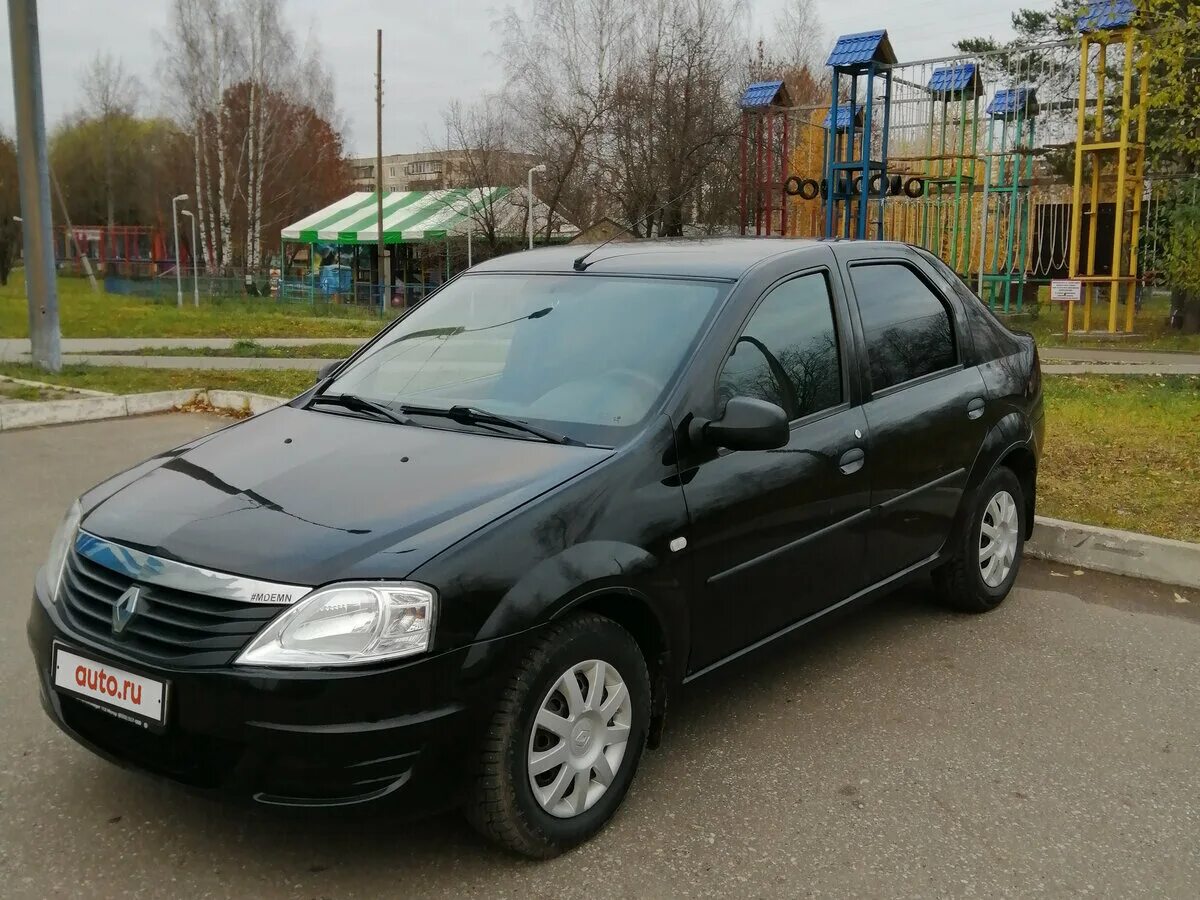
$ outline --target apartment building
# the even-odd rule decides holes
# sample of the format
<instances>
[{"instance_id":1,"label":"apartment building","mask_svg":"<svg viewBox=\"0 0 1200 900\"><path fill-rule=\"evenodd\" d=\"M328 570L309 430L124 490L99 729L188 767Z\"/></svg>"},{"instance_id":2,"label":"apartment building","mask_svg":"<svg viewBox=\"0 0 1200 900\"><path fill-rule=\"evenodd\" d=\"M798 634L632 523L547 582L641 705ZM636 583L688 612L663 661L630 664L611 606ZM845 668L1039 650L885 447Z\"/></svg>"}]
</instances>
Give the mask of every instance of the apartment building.
<instances>
[{"instance_id":1,"label":"apartment building","mask_svg":"<svg viewBox=\"0 0 1200 900\"><path fill-rule=\"evenodd\" d=\"M435 190L472 184L473 180L467 150L450 150L388 155L382 158L384 192ZM523 181L527 168L537 163L529 154L504 152L491 165L493 179L499 184L516 184ZM376 182L376 157L357 157L350 160L351 178L355 191L374 191Z\"/></svg>"}]
</instances>

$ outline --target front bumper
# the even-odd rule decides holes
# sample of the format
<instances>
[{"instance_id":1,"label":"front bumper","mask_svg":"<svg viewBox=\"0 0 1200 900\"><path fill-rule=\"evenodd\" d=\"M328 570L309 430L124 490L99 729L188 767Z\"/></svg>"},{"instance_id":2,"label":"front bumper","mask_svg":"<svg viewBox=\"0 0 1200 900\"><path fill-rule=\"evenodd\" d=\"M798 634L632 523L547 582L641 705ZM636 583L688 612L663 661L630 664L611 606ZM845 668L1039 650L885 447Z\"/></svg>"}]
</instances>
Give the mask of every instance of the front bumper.
<instances>
[{"instance_id":1,"label":"front bumper","mask_svg":"<svg viewBox=\"0 0 1200 900\"><path fill-rule=\"evenodd\" d=\"M447 808L460 802L489 713L526 637L517 635L378 667L357 670L175 669L147 664L122 654L118 645L101 645L72 633L50 603L40 578L33 597L28 636L35 660L42 705L59 728L92 751L120 765L145 770L195 788L228 792L275 806L340 807L390 799L417 813ZM165 726L158 733L121 720L53 687L53 647L55 643L99 662L170 683Z\"/></svg>"}]
</instances>

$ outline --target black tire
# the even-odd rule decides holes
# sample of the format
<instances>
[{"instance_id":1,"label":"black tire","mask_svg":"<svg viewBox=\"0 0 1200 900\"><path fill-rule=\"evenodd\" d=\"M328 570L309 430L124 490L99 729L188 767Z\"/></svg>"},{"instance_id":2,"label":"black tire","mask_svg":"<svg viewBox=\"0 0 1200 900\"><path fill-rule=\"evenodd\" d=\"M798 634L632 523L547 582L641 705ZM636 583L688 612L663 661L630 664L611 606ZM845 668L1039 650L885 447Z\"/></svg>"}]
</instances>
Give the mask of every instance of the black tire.
<instances>
[{"instance_id":1,"label":"black tire","mask_svg":"<svg viewBox=\"0 0 1200 900\"><path fill-rule=\"evenodd\" d=\"M486 838L518 854L539 859L549 859L589 839L607 823L621 803L633 779L645 745L651 709L650 677L641 650L631 635L612 620L593 614L583 614L547 628L536 640L507 682L486 732L474 780L465 810L469 822ZM578 663L597 659L615 667L628 690L632 713L626 750L608 788L589 808L569 818L559 818L546 811L535 797L530 782L527 756L534 733L534 720L544 699L565 672Z\"/></svg>"},{"instance_id":2,"label":"black tire","mask_svg":"<svg viewBox=\"0 0 1200 900\"><path fill-rule=\"evenodd\" d=\"M974 506L964 528L954 538L953 555L949 561L934 571L933 581L941 602L949 607L963 612L980 613L995 609L1008 595L1018 574L1023 553L1026 518L1024 499L1020 481L1011 469L999 465L985 480L976 493ZM981 527L992 500L1005 491L1015 502L1016 523L1015 550L1010 569L1005 577L995 585L988 585L981 570Z\"/></svg>"}]
</instances>

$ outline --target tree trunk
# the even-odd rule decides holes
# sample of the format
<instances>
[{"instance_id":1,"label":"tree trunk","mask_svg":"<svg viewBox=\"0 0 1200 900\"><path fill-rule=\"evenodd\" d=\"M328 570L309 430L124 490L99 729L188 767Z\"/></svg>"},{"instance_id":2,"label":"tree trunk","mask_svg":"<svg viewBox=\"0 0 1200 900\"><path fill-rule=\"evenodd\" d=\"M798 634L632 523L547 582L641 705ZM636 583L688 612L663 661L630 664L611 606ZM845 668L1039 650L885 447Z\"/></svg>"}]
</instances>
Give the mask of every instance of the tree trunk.
<instances>
[{"instance_id":1,"label":"tree trunk","mask_svg":"<svg viewBox=\"0 0 1200 900\"><path fill-rule=\"evenodd\" d=\"M198 203L198 211L201 218L201 228L207 274L212 275L216 264L214 233L211 205L200 199ZM204 118L202 115L197 127L196 138L199 170L197 174L198 194L199 198L205 198L211 185L210 175L206 144L203 136Z\"/></svg>"},{"instance_id":2,"label":"tree trunk","mask_svg":"<svg viewBox=\"0 0 1200 900\"><path fill-rule=\"evenodd\" d=\"M1180 318L1182 332L1186 334L1200 334L1200 292L1194 292L1177 289L1172 292L1172 308Z\"/></svg>"},{"instance_id":3,"label":"tree trunk","mask_svg":"<svg viewBox=\"0 0 1200 900\"><path fill-rule=\"evenodd\" d=\"M257 85L253 76L249 86L248 113L248 183L246 211L245 262L245 282L248 289L251 282L252 274L257 268L255 233L255 220L257 215L258 197L256 192L257 182L257 162L256 158L257 142L257 126L256 105Z\"/></svg>"},{"instance_id":4,"label":"tree trunk","mask_svg":"<svg viewBox=\"0 0 1200 900\"><path fill-rule=\"evenodd\" d=\"M265 114L266 97L261 94L261 87L257 105L257 120L258 148L257 157L252 160L253 195L255 200L252 221L253 252L251 258L251 267L256 274L262 266L262 226L264 199L263 195L266 155L265 147L267 134Z\"/></svg>"},{"instance_id":5,"label":"tree trunk","mask_svg":"<svg viewBox=\"0 0 1200 900\"><path fill-rule=\"evenodd\" d=\"M106 254L109 260L114 256L114 241L115 207L113 192L113 161L112 152L111 121L106 121L104 125L104 159L108 233L107 237ZM105 271L109 270L106 262L105 262Z\"/></svg>"},{"instance_id":6,"label":"tree trunk","mask_svg":"<svg viewBox=\"0 0 1200 900\"><path fill-rule=\"evenodd\" d=\"M194 165L196 213L200 234L201 247L192 247L193 266L199 266L198 254L203 254L206 261L206 271L212 267L208 263L208 255L204 247L206 243L205 210L201 177L201 159L202 153L201 134L201 123L197 121L194 127Z\"/></svg>"}]
</instances>

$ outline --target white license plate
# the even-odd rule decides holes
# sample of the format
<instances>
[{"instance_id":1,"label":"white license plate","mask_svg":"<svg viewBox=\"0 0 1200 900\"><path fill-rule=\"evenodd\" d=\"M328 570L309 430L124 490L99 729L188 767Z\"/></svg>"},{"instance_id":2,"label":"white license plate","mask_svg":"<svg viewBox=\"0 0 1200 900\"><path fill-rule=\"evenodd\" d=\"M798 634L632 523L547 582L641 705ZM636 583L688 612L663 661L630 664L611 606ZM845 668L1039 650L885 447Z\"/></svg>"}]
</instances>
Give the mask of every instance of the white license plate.
<instances>
[{"instance_id":1,"label":"white license plate","mask_svg":"<svg viewBox=\"0 0 1200 900\"><path fill-rule=\"evenodd\" d=\"M166 702L166 683L98 662L69 651L56 645L54 661L54 684L56 688L80 696L121 718L131 719L139 724L150 723L160 726L165 722Z\"/></svg>"}]
</instances>

